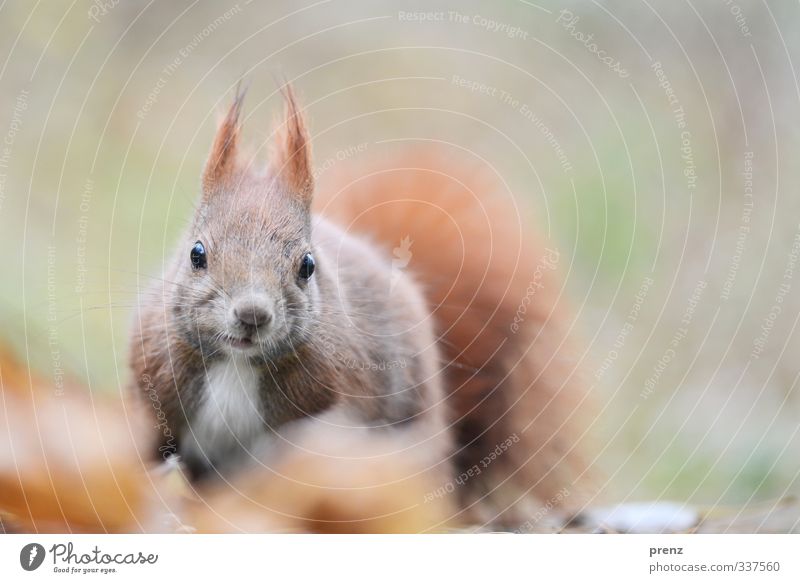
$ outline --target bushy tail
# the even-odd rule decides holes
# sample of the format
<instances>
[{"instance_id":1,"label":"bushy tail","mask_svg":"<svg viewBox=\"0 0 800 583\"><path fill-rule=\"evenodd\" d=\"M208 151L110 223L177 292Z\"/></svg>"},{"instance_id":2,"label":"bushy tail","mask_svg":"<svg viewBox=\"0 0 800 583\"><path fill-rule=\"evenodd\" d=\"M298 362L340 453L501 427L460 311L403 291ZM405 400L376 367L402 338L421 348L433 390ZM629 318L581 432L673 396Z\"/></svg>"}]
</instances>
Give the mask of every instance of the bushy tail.
<instances>
[{"instance_id":1,"label":"bushy tail","mask_svg":"<svg viewBox=\"0 0 800 583\"><path fill-rule=\"evenodd\" d=\"M317 211L351 232L371 238L391 255L392 269L407 270L425 289L441 340L451 421L458 445L454 455L456 482L464 507L482 522L518 524L554 507L575 506L585 489L576 485L587 474L579 440L586 426L586 401L568 337L573 321L560 298L565 294L558 274L563 258L557 247L541 243L531 232L529 217L499 179L473 161L456 161L431 149L392 152L367 164L357 158L340 163L320 176L316 205Z\"/></svg>"}]
</instances>

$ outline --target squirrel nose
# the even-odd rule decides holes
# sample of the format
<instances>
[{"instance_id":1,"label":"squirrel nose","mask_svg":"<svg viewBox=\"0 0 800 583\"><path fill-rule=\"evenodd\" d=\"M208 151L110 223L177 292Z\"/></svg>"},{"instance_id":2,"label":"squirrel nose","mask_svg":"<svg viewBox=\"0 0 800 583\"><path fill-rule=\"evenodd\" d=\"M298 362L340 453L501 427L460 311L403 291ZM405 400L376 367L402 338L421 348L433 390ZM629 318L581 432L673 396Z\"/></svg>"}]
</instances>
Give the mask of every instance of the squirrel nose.
<instances>
[{"instance_id":1,"label":"squirrel nose","mask_svg":"<svg viewBox=\"0 0 800 583\"><path fill-rule=\"evenodd\" d=\"M258 298L246 298L241 300L237 301L233 309L234 316L242 323L249 326L263 327L270 323L272 319L272 313L269 306L265 301Z\"/></svg>"}]
</instances>

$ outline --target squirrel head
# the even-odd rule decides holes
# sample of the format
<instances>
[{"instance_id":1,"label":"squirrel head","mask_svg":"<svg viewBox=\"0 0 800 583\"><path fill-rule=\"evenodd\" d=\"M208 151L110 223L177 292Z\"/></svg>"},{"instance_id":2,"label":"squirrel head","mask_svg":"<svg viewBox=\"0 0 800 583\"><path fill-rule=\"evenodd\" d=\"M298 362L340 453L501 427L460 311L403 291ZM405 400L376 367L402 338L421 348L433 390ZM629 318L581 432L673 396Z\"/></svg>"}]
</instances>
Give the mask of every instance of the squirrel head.
<instances>
[{"instance_id":1,"label":"squirrel head","mask_svg":"<svg viewBox=\"0 0 800 583\"><path fill-rule=\"evenodd\" d=\"M172 302L172 317L182 336L206 355L218 352L251 357L268 356L289 350L308 333L308 324L317 292L314 274L315 262L311 239L311 205L313 185L309 139L306 124L291 88L284 88L285 115L274 132L274 146L267 169L258 171L242 163L238 151L243 93L239 92L220 124L202 178L202 193L188 235L177 252L175 281Z\"/></svg>"}]
</instances>

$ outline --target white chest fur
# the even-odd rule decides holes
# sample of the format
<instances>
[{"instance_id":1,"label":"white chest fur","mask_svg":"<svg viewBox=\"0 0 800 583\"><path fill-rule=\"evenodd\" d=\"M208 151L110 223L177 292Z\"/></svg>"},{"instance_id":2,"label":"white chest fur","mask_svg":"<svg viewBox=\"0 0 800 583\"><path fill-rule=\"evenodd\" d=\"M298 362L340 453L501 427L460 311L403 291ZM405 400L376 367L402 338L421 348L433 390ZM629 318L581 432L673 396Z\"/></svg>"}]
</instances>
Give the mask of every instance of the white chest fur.
<instances>
[{"instance_id":1,"label":"white chest fur","mask_svg":"<svg viewBox=\"0 0 800 583\"><path fill-rule=\"evenodd\" d=\"M184 441L183 455L201 460L210 460L215 465L237 450L249 448L254 438L262 432L264 425L258 388L259 382L259 373L247 359L239 357L229 357L208 367L203 396L199 408L194 416Z\"/></svg>"}]
</instances>

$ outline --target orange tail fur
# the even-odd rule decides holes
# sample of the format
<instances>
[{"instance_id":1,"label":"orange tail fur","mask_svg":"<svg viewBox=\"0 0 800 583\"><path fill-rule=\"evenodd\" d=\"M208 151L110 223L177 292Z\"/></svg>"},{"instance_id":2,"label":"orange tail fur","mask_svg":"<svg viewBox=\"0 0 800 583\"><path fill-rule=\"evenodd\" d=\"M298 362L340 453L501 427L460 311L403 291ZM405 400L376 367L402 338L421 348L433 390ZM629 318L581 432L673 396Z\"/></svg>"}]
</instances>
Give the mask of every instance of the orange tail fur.
<instances>
[{"instance_id":1,"label":"orange tail fur","mask_svg":"<svg viewBox=\"0 0 800 583\"><path fill-rule=\"evenodd\" d=\"M441 340L451 422L457 444L453 457L457 489L467 516L485 522L517 524L546 508L575 506L585 489L575 484L587 471L578 441L586 424L582 414L586 401L567 336L572 322L560 299L563 289L558 273L559 251L542 244L530 232L530 222L511 195L502 191L500 181L487 172L428 149L391 155L366 165L356 160L340 164L320 177L315 209L347 229L378 242L392 256L392 269L407 269L425 289Z\"/></svg>"}]
</instances>

